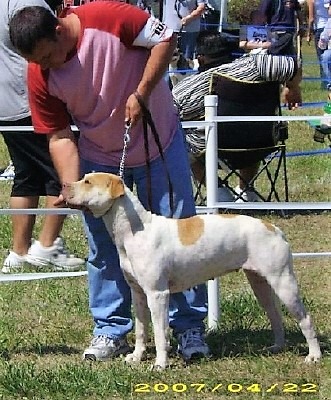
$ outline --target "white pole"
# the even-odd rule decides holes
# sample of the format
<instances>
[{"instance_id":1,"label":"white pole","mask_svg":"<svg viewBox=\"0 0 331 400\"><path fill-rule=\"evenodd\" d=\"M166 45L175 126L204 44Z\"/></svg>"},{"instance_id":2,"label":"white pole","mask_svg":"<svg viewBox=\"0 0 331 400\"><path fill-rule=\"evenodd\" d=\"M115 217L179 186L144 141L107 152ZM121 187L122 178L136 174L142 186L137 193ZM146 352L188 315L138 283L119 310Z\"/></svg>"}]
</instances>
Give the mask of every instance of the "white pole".
<instances>
[{"instance_id":1,"label":"white pole","mask_svg":"<svg viewBox=\"0 0 331 400\"><path fill-rule=\"evenodd\" d=\"M227 23L227 0L221 0L220 5L220 16L219 27L219 31L220 33L223 29L223 25L226 21Z\"/></svg>"},{"instance_id":2,"label":"white pole","mask_svg":"<svg viewBox=\"0 0 331 400\"><path fill-rule=\"evenodd\" d=\"M205 127L206 152L205 156L206 174L207 207L212 207L212 212L216 213L215 203L217 202L217 181L218 163L217 150L218 146L217 135L217 122L212 122L217 113L218 96L214 95L207 95L204 100L205 110L205 121L211 121L211 125ZM213 329L217 328L220 313L219 300L219 278L214 278L216 279L208 281L208 328Z\"/></svg>"},{"instance_id":3,"label":"white pole","mask_svg":"<svg viewBox=\"0 0 331 400\"><path fill-rule=\"evenodd\" d=\"M205 127L205 133L206 151L205 155L206 175L207 206L208 207L215 207L215 203L217 202L217 184L218 162L217 149L218 145L217 136L217 122L214 121L215 117L217 117L217 113L218 97L215 95L208 95L204 97L205 113L205 121L211 124Z\"/></svg>"}]
</instances>

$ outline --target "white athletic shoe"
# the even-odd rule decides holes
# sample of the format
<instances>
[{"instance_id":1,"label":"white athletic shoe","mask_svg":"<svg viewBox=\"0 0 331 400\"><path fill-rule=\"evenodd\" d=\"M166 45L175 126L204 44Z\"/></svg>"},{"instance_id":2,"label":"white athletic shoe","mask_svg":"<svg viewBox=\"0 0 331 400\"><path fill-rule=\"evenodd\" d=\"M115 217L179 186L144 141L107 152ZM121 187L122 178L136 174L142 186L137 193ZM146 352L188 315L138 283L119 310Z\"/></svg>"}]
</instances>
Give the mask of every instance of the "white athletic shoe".
<instances>
[{"instance_id":1,"label":"white athletic shoe","mask_svg":"<svg viewBox=\"0 0 331 400\"><path fill-rule=\"evenodd\" d=\"M4 261L3 266L1 270L1 272L5 274L9 273L13 273L20 272L24 266L24 265L27 261L26 260L26 256L21 256L16 253L10 250L9 254Z\"/></svg>"},{"instance_id":2,"label":"white athletic shoe","mask_svg":"<svg viewBox=\"0 0 331 400\"><path fill-rule=\"evenodd\" d=\"M10 180L14 179L15 175L15 171L13 163L11 162L6 168L0 175L0 180Z\"/></svg>"},{"instance_id":3,"label":"white athletic shoe","mask_svg":"<svg viewBox=\"0 0 331 400\"><path fill-rule=\"evenodd\" d=\"M122 354L127 354L130 350L126 338L122 338L116 339L110 338L104 335L98 335L92 339L90 346L84 351L83 356L83 360L98 361L106 361L110 359L118 356Z\"/></svg>"},{"instance_id":4,"label":"white athletic shoe","mask_svg":"<svg viewBox=\"0 0 331 400\"><path fill-rule=\"evenodd\" d=\"M42 246L39 241L35 240L32 244L30 248L26 257L26 261L33 265L40 267L46 266L50 264L54 266L56 270L73 271L78 270L85 264L85 260L74 256L69 253L65 246L63 239L59 237L54 241L53 246L47 247Z\"/></svg>"}]
</instances>

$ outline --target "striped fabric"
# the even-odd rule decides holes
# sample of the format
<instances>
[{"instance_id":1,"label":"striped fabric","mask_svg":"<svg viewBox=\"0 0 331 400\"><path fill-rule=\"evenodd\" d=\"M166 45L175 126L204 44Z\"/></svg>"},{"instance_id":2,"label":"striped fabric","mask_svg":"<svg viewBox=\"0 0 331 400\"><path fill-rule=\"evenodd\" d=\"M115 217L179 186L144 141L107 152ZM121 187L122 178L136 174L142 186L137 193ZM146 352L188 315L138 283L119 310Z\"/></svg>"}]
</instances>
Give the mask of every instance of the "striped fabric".
<instances>
[{"instance_id":1,"label":"striped fabric","mask_svg":"<svg viewBox=\"0 0 331 400\"><path fill-rule=\"evenodd\" d=\"M204 96L209 94L211 77L213 73L220 73L242 81L277 81L282 84L293 77L296 71L296 63L293 57L269 55L261 54L247 54L237 59L230 63L215 67L195 75L192 75L184 79L175 86L172 91L175 103L179 111L179 116L182 121L197 120L202 120L204 117Z\"/></svg>"}]
</instances>

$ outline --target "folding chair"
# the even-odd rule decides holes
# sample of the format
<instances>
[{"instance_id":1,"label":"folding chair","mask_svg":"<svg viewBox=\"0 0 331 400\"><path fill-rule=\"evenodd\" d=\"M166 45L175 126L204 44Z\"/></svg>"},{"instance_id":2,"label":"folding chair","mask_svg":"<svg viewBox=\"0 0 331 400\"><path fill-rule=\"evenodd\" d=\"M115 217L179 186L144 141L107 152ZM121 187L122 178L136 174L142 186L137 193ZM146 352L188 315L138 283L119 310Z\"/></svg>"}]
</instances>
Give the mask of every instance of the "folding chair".
<instances>
[{"instance_id":1,"label":"folding chair","mask_svg":"<svg viewBox=\"0 0 331 400\"><path fill-rule=\"evenodd\" d=\"M285 142L288 137L287 124L271 121L262 121L242 122L235 121L231 122L218 123L218 153L220 170L219 175L219 186L227 187L234 194L234 200L242 199L244 202L243 194L248 191L253 191L261 201L281 200L288 201L288 182L286 164L286 147ZM211 94L218 95L218 116L256 116L273 115L280 114L280 86L278 82L256 82L235 80L230 77L216 73L212 75ZM257 172L249 181L245 180L240 171L257 163L260 162L260 166ZM233 182L233 177L240 178L246 185L239 194L235 189ZM266 176L268 185L267 189L262 190L257 188L256 182L260 176ZM201 193L201 182L196 191L196 199L200 198L200 205L204 199ZM279 192L278 185L281 172L283 180L283 196Z\"/></svg>"}]
</instances>

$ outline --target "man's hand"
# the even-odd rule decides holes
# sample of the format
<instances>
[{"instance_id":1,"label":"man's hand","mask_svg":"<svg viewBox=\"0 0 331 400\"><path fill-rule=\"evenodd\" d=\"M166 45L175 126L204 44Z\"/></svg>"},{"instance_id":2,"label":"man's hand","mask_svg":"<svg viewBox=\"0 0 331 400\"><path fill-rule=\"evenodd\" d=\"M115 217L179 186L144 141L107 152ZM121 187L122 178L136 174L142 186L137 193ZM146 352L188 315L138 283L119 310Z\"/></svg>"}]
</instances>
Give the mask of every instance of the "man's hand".
<instances>
[{"instance_id":1,"label":"man's hand","mask_svg":"<svg viewBox=\"0 0 331 400\"><path fill-rule=\"evenodd\" d=\"M84 212L88 212L89 210L87 207L78 205L71 204L67 202L66 201L62 193L58 196L58 197L56 201L54 202L54 206L64 208L76 209L80 210Z\"/></svg>"},{"instance_id":2,"label":"man's hand","mask_svg":"<svg viewBox=\"0 0 331 400\"><path fill-rule=\"evenodd\" d=\"M135 126L139 120L142 116L142 109L139 103L135 94L131 94L128 98L126 105L125 114L125 121L126 123L130 123L131 127Z\"/></svg>"},{"instance_id":3,"label":"man's hand","mask_svg":"<svg viewBox=\"0 0 331 400\"><path fill-rule=\"evenodd\" d=\"M61 207L65 208L68 207L68 206L62 194L60 194L54 203L54 206L57 207Z\"/></svg>"}]
</instances>

